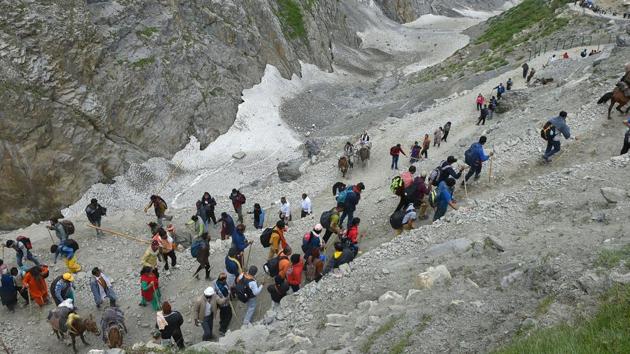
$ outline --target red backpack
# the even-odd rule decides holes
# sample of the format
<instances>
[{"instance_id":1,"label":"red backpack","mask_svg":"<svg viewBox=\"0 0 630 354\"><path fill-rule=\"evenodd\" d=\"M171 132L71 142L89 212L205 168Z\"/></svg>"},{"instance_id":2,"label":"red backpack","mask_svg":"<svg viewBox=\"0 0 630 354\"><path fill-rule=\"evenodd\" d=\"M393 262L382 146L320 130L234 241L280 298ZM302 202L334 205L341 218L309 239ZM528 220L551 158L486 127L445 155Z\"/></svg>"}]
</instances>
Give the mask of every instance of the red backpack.
<instances>
[{"instance_id":1,"label":"red backpack","mask_svg":"<svg viewBox=\"0 0 630 354\"><path fill-rule=\"evenodd\" d=\"M24 236L18 236L16 239L16 241L21 242L28 250L32 249L32 245L30 240L28 237Z\"/></svg>"}]
</instances>

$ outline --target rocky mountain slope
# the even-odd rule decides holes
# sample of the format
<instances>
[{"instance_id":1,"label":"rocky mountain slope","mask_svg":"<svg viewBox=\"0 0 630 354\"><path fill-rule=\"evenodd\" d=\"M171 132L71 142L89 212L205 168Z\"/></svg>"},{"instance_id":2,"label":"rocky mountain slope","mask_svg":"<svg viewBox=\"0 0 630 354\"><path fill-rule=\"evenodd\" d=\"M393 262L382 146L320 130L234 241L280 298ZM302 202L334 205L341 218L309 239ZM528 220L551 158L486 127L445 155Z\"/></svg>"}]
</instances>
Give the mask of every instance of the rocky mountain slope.
<instances>
[{"instance_id":1,"label":"rocky mountain slope","mask_svg":"<svg viewBox=\"0 0 630 354\"><path fill-rule=\"evenodd\" d=\"M0 230L47 218L76 199L91 185L98 182L108 182L126 170L129 164L157 156L170 156L184 146L193 135L203 147L227 130L233 123L243 89L258 83L267 64L273 65L287 78L300 73L300 60L315 64L324 70L330 70L332 61L332 41L352 47L358 46L358 38L345 24L345 18L336 0L231 1L85 1L81 0L36 2L27 0L10 1L2 0L0 4L0 97L0 155L2 159L0 197L4 202L0 208Z\"/></svg>"},{"instance_id":2,"label":"rocky mountain slope","mask_svg":"<svg viewBox=\"0 0 630 354\"><path fill-rule=\"evenodd\" d=\"M484 16L482 11L488 12L503 11L515 1L491 0L409 0L375 0L375 2L383 11L387 16L394 20L402 23L411 22L423 15L429 14L449 16L450 17L458 17L464 14L472 14L476 13L481 16Z\"/></svg>"}]
</instances>

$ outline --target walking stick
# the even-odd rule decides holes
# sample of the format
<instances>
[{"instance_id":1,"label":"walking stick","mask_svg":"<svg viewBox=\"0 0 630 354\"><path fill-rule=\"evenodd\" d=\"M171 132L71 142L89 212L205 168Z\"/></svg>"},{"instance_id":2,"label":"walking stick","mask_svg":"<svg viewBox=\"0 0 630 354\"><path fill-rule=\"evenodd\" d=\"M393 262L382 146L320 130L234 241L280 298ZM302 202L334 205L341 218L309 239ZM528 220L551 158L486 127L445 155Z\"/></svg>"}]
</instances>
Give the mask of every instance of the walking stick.
<instances>
[{"instance_id":1,"label":"walking stick","mask_svg":"<svg viewBox=\"0 0 630 354\"><path fill-rule=\"evenodd\" d=\"M47 229L48 232L51 239L52 244L55 244L54 240L50 231L50 229Z\"/></svg>"},{"instance_id":2,"label":"walking stick","mask_svg":"<svg viewBox=\"0 0 630 354\"><path fill-rule=\"evenodd\" d=\"M30 290L27 286L27 293L29 301L29 314L32 315L32 298L30 292Z\"/></svg>"},{"instance_id":3,"label":"walking stick","mask_svg":"<svg viewBox=\"0 0 630 354\"><path fill-rule=\"evenodd\" d=\"M493 157L490 157L489 175L489 184L491 181L493 169Z\"/></svg>"},{"instance_id":4,"label":"walking stick","mask_svg":"<svg viewBox=\"0 0 630 354\"><path fill-rule=\"evenodd\" d=\"M253 247L253 243L251 244L250 244L247 257L245 265L245 269L248 269L248 267L251 251Z\"/></svg>"},{"instance_id":5,"label":"walking stick","mask_svg":"<svg viewBox=\"0 0 630 354\"><path fill-rule=\"evenodd\" d=\"M466 199L468 199L467 184L465 177L463 181L464 186L465 194Z\"/></svg>"}]
</instances>

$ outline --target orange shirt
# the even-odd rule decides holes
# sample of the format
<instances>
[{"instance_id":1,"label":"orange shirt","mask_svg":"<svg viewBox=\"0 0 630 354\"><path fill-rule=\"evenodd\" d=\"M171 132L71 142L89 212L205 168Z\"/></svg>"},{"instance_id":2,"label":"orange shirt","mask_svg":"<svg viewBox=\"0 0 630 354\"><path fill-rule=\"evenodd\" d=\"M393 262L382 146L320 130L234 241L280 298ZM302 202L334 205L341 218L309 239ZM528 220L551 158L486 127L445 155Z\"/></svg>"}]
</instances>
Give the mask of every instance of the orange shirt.
<instances>
[{"instance_id":1,"label":"orange shirt","mask_svg":"<svg viewBox=\"0 0 630 354\"><path fill-rule=\"evenodd\" d=\"M23 278L23 284L28 286L30 296L40 306L44 304L44 299L48 297L48 288L45 279L42 277L39 278L39 280L35 279L31 274L32 273L27 272Z\"/></svg>"}]
</instances>

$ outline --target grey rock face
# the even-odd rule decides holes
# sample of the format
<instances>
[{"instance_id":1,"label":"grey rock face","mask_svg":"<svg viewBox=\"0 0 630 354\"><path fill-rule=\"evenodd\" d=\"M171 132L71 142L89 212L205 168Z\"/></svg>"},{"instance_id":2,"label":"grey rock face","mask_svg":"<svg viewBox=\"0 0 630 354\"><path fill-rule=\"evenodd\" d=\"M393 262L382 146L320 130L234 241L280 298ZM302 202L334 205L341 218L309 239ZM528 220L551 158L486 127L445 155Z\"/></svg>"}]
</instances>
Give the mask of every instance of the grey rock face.
<instances>
[{"instance_id":1,"label":"grey rock face","mask_svg":"<svg viewBox=\"0 0 630 354\"><path fill-rule=\"evenodd\" d=\"M505 93L502 98L499 102L495 111L496 113L500 114L505 113L511 110L516 108L521 107L530 99L525 91L512 90Z\"/></svg>"},{"instance_id":2,"label":"grey rock face","mask_svg":"<svg viewBox=\"0 0 630 354\"><path fill-rule=\"evenodd\" d=\"M616 45L619 47L623 47L630 46L630 35L621 34L616 36Z\"/></svg>"},{"instance_id":3,"label":"grey rock face","mask_svg":"<svg viewBox=\"0 0 630 354\"><path fill-rule=\"evenodd\" d=\"M155 156L168 157L185 145L191 135L196 136L203 148L227 130L234 121L242 90L258 83L267 64L274 65L287 78L301 70L299 60L313 63L325 70L331 69L331 40L357 47L358 40L353 32L346 28L344 16L336 0L297 1L302 13L304 31L296 33L281 16L276 1L251 2L246 0L213 2L197 0L176 3L151 0L106 1L55 0L44 2L0 1L0 21L6 25L0 28L0 77L4 78L0 90L0 154L2 158L0 197L4 202L0 208L0 229L18 226L56 214L60 208L74 201L91 185L98 182L108 183L128 168L131 162L139 162Z\"/></svg>"},{"instance_id":4,"label":"grey rock face","mask_svg":"<svg viewBox=\"0 0 630 354\"><path fill-rule=\"evenodd\" d=\"M282 162L277 165L277 169L280 180L284 182L288 182L293 181L298 179L301 175L300 167L304 161L301 159L297 159L287 162Z\"/></svg>"},{"instance_id":5,"label":"grey rock face","mask_svg":"<svg viewBox=\"0 0 630 354\"><path fill-rule=\"evenodd\" d=\"M500 9L504 2L500 0L403 0L376 0L375 2L380 6L384 14L393 20L402 23L411 22L423 15L428 14L435 14L453 17L463 16L455 9L461 9L474 8L475 10L490 11L494 11Z\"/></svg>"},{"instance_id":6,"label":"grey rock face","mask_svg":"<svg viewBox=\"0 0 630 354\"><path fill-rule=\"evenodd\" d=\"M600 191L605 200L609 203L617 203L627 198L627 193L625 190L617 188L609 187L601 187Z\"/></svg>"}]
</instances>

